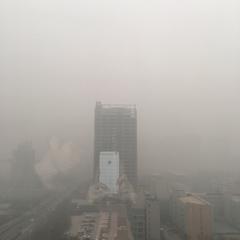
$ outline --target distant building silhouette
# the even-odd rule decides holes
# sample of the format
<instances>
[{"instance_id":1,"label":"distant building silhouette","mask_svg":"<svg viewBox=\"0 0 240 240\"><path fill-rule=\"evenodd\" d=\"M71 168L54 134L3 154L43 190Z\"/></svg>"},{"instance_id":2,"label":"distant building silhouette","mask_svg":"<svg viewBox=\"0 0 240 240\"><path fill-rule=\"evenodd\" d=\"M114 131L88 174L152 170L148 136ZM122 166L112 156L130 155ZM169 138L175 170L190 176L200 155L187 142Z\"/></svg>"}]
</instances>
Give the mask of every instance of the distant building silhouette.
<instances>
[{"instance_id":1,"label":"distant building silhouette","mask_svg":"<svg viewBox=\"0 0 240 240\"><path fill-rule=\"evenodd\" d=\"M17 193L18 195L20 191L22 195L28 195L30 192L35 191L42 188L42 184L35 170L35 152L33 148L31 143L27 142L24 143L19 145L17 149L14 152L13 157L11 163L11 176L13 191Z\"/></svg>"}]
</instances>

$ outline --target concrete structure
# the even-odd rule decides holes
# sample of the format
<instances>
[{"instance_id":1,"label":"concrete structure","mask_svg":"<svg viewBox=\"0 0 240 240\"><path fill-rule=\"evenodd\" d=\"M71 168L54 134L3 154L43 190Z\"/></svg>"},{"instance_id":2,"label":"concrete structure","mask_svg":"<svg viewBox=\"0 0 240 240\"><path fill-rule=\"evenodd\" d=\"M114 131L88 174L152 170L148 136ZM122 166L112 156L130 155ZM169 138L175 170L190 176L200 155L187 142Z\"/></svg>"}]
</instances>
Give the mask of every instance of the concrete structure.
<instances>
[{"instance_id":1,"label":"concrete structure","mask_svg":"<svg viewBox=\"0 0 240 240\"><path fill-rule=\"evenodd\" d=\"M130 204L128 208L128 213L132 231L134 239L137 240L145 240L146 238L146 217L145 202L145 198L143 193L138 193L137 196L136 201L134 204Z\"/></svg>"},{"instance_id":2,"label":"concrete structure","mask_svg":"<svg viewBox=\"0 0 240 240\"><path fill-rule=\"evenodd\" d=\"M44 193L44 189L41 181L35 170L36 159L35 158L35 152L30 142L25 142L20 144L14 152L13 157L10 161L11 161L11 185L8 192L9 197L18 200L31 201L34 199L38 199Z\"/></svg>"},{"instance_id":3,"label":"concrete structure","mask_svg":"<svg viewBox=\"0 0 240 240\"><path fill-rule=\"evenodd\" d=\"M240 239L240 199L239 195L233 195L225 193L219 192L216 192L212 193L208 193L199 195L202 197L210 203L212 207L213 213L213 227L214 239L217 240L221 240Z\"/></svg>"},{"instance_id":4,"label":"concrete structure","mask_svg":"<svg viewBox=\"0 0 240 240\"><path fill-rule=\"evenodd\" d=\"M160 240L161 236L160 235L160 223L161 225L160 218L160 204L157 198L150 196L151 197L147 197L146 202L146 240Z\"/></svg>"},{"instance_id":5,"label":"concrete structure","mask_svg":"<svg viewBox=\"0 0 240 240\"><path fill-rule=\"evenodd\" d=\"M119 152L120 164L122 166L123 172L128 178L130 182L135 186L137 182L137 116L136 107L133 105L108 105L97 102L95 110L95 138L94 161L94 173L95 181L98 182L99 172L99 162L100 152L109 151Z\"/></svg>"},{"instance_id":6,"label":"concrete structure","mask_svg":"<svg viewBox=\"0 0 240 240\"><path fill-rule=\"evenodd\" d=\"M178 207L178 200L180 197L184 197L186 194L184 187L180 185L176 185L172 190L172 194L171 194L169 206L170 206L169 212L171 220L174 225L177 225L177 221Z\"/></svg>"},{"instance_id":7,"label":"concrete structure","mask_svg":"<svg viewBox=\"0 0 240 240\"><path fill-rule=\"evenodd\" d=\"M213 211L213 216L215 221L223 221L225 217L224 216L224 194L220 192L216 192L212 193L207 193L201 196L210 203L212 207Z\"/></svg>"},{"instance_id":8,"label":"concrete structure","mask_svg":"<svg viewBox=\"0 0 240 240\"><path fill-rule=\"evenodd\" d=\"M144 194L143 192L138 192L135 203L130 205L128 211L132 229L133 235L135 240L160 240L161 236L160 235L160 206L159 201L155 196L151 195Z\"/></svg>"},{"instance_id":9,"label":"concrete structure","mask_svg":"<svg viewBox=\"0 0 240 240\"><path fill-rule=\"evenodd\" d=\"M134 188L131 183L129 183L128 179L125 175L121 175L118 181L119 191L119 195L120 199L124 202L128 202L135 203L136 201L136 194L134 190Z\"/></svg>"},{"instance_id":10,"label":"concrete structure","mask_svg":"<svg viewBox=\"0 0 240 240\"><path fill-rule=\"evenodd\" d=\"M157 174L153 175L145 176L145 179L143 180L144 188L150 193L154 195L159 199L165 200L169 200L170 196L170 186L171 186L169 182L166 178L167 177Z\"/></svg>"},{"instance_id":11,"label":"concrete structure","mask_svg":"<svg viewBox=\"0 0 240 240\"><path fill-rule=\"evenodd\" d=\"M228 223L237 228L240 229L240 195L227 195L225 199L225 216Z\"/></svg>"},{"instance_id":12,"label":"concrete structure","mask_svg":"<svg viewBox=\"0 0 240 240\"><path fill-rule=\"evenodd\" d=\"M99 170L100 168L99 182L107 186L110 192L113 193L117 193L118 191L118 182L117 184L119 177L119 153L117 152L101 152L100 155L100 161Z\"/></svg>"},{"instance_id":13,"label":"concrete structure","mask_svg":"<svg viewBox=\"0 0 240 240\"><path fill-rule=\"evenodd\" d=\"M214 240L240 240L240 231L236 228L225 222L221 221L215 221L214 224Z\"/></svg>"},{"instance_id":14,"label":"concrete structure","mask_svg":"<svg viewBox=\"0 0 240 240\"><path fill-rule=\"evenodd\" d=\"M169 205L170 201L171 185L164 175L156 174L155 175L151 175L145 176L142 178L142 182L141 182L145 190L151 194L157 197L158 200L160 205L161 219L161 223L165 224L169 223L170 217L169 209L170 209Z\"/></svg>"},{"instance_id":15,"label":"concrete structure","mask_svg":"<svg viewBox=\"0 0 240 240\"><path fill-rule=\"evenodd\" d=\"M212 229L212 210L210 204L206 201L201 198L194 195L188 195L183 197L178 198L177 205L176 219L176 223L178 228L181 232L185 239L190 240L211 240L213 236Z\"/></svg>"}]
</instances>

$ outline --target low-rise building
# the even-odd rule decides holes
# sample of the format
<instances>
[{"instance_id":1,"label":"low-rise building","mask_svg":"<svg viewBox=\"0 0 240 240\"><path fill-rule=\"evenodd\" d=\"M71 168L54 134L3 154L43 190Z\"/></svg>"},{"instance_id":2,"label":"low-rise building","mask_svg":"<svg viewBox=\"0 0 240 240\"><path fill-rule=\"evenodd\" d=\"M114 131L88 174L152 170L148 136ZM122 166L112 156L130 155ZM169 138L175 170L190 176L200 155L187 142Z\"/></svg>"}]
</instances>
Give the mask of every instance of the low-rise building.
<instances>
[{"instance_id":1,"label":"low-rise building","mask_svg":"<svg viewBox=\"0 0 240 240\"><path fill-rule=\"evenodd\" d=\"M210 204L205 200L197 196L193 195L189 195L182 197L178 198L177 202L176 223L177 227L182 234L185 239L190 240L211 240L213 236L212 217L212 208Z\"/></svg>"},{"instance_id":2,"label":"low-rise building","mask_svg":"<svg viewBox=\"0 0 240 240\"><path fill-rule=\"evenodd\" d=\"M240 195L228 195L230 196L226 196L225 201L225 216L227 221L233 226L239 229L240 229Z\"/></svg>"},{"instance_id":3,"label":"low-rise building","mask_svg":"<svg viewBox=\"0 0 240 240\"><path fill-rule=\"evenodd\" d=\"M135 240L145 240L146 238L146 220L145 201L144 196L143 194L139 194L137 197L137 199L136 203L130 205L128 209L128 213L132 231L133 236Z\"/></svg>"}]
</instances>

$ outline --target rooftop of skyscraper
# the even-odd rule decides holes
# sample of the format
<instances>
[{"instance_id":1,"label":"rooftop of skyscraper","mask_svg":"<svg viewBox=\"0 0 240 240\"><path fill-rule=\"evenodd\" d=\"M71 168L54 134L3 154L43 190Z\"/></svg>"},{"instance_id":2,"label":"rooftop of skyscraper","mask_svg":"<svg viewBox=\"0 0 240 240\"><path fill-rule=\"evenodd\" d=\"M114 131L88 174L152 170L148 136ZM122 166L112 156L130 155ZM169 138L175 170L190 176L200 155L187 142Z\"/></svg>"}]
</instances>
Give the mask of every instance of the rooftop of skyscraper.
<instances>
[{"instance_id":1,"label":"rooftop of skyscraper","mask_svg":"<svg viewBox=\"0 0 240 240\"><path fill-rule=\"evenodd\" d=\"M123 108L136 109L136 105L134 104L104 104L101 102L97 102L96 105L101 106L103 108L108 108L106 109L111 108Z\"/></svg>"}]
</instances>

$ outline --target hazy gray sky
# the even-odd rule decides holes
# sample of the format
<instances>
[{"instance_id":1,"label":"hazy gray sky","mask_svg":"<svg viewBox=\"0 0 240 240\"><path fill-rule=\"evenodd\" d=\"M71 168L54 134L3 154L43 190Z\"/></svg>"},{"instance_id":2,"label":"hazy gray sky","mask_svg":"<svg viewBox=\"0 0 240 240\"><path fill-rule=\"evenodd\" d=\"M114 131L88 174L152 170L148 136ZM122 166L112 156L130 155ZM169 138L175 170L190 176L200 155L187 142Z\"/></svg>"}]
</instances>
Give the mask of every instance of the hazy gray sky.
<instances>
[{"instance_id":1,"label":"hazy gray sky","mask_svg":"<svg viewBox=\"0 0 240 240\"><path fill-rule=\"evenodd\" d=\"M139 145L140 169L155 170L157 162L160 170L163 166L187 169L189 162L191 166L224 165L224 159L220 161L217 156L223 156L226 152L234 159L240 156L239 146L240 132L240 2L235 0L88 0L0 0L0 106L1 110L0 129L0 157L5 158L19 141L32 138L38 148L52 136L70 139L77 142L82 150L82 156L86 161L91 161L93 137L93 113L95 101L100 100L106 103L134 103L138 105L139 121ZM194 154L186 152L188 148L195 140L195 152L198 158ZM178 144L184 142L184 149ZM203 161L197 162L202 157Z\"/></svg>"}]
</instances>

